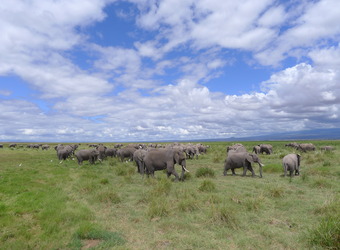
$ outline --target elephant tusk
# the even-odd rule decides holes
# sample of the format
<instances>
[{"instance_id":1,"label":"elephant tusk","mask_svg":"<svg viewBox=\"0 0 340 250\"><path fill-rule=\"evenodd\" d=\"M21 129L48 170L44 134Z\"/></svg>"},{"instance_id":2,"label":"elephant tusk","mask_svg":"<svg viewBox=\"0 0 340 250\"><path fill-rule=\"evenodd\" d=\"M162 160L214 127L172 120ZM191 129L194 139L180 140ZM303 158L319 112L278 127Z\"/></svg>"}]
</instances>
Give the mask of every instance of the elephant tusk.
<instances>
[{"instance_id":1,"label":"elephant tusk","mask_svg":"<svg viewBox=\"0 0 340 250\"><path fill-rule=\"evenodd\" d=\"M259 163L261 167L264 167L265 165L261 163Z\"/></svg>"},{"instance_id":2,"label":"elephant tusk","mask_svg":"<svg viewBox=\"0 0 340 250\"><path fill-rule=\"evenodd\" d=\"M183 169L187 172L190 172L184 167L183 165Z\"/></svg>"}]
</instances>

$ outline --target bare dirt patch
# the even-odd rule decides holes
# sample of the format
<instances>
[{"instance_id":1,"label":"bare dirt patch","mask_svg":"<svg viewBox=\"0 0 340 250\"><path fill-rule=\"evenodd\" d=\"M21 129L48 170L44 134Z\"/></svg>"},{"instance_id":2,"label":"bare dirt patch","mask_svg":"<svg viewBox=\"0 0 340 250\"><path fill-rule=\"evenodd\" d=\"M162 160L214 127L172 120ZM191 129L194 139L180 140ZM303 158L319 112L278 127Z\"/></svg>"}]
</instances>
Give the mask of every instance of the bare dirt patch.
<instances>
[{"instance_id":1,"label":"bare dirt patch","mask_svg":"<svg viewBox=\"0 0 340 250\"><path fill-rule=\"evenodd\" d=\"M87 240L84 240L83 243L84 243L82 249L83 250L88 249L94 247L98 245L102 242L102 240L96 239L91 239Z\"/></svg>"}]
</instances>

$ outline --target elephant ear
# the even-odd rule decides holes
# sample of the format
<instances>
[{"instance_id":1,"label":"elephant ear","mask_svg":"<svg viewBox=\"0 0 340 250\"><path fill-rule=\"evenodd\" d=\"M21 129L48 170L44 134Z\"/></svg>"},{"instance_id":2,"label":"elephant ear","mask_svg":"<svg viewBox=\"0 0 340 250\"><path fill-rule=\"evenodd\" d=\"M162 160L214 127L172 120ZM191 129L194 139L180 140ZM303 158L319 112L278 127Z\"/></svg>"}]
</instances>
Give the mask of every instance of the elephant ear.
<instances>
[{"instance_id":1,"label":"elephant ear","mask_svg":"<svg viewBox=\"0 0 340 250\"><path fill-rule=\"evenodd\" d=\"M179 151L175 150L174 153L174 162L178 164L179 164L180 158L180 156Z\"/></svg>"},{"instance_id":2,"label":"elephant ear","mask_svg":"<svg viewBox=\"0 0 340 250\"><path fill-rule=\"evenodd\" d=\"M251 154L246 154L246 155L245 159L249 162L252 163L250 162L254 162L253 155Z\"/></svg>"}]
</instances>

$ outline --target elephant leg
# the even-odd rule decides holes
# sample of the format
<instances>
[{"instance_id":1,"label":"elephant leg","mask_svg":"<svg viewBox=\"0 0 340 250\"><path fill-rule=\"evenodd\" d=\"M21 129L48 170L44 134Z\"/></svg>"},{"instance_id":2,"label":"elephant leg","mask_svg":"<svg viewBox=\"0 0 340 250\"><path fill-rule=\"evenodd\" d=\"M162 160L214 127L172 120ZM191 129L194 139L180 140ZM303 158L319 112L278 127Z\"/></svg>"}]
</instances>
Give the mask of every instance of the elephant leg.
<instances>
[{"instance_id":1,"label":"elephant leg","mask_svg":"<svg viewBox=\"0 0 340 250\"><path fill-rule=\"evenodd\" d=\"M246 176L246 172L248 167L246 166L244 166L243 169L243 175L241 176Z\"/></svg>"},{"instance_id":2,"label":"elephant leg","mask_svg":"<svg viewBox=\"0 0 340 250\"><path fill-rule=\"evenodd\" d=\"M175 181L179 181L179 176L175 170L176 169L172 169L171 174L173 174L175 177Z\"/></svg>"},{"instance_id":3,"label":"elephant leg","mask_svg":"<svg viewBox=\"0 0 340 250\"><path fill-rule=\"evenodd\" d=\"M290 167L289 172L290 177L293 177L294 170L291 168Z\"/></svg>"},{"instance_id":4,"label":"elephant leg","mask_svg":"<svg viewBox=\"0 0 340 250\"><path fill-rule=\"evenodd\" d=\"M299 171L299 169L297 169L296 168L295 173L296 176L300 174Z\"/></svg>"},{"instance_id":5,"label":"elephant leg","mask_svg":"<svg viewBox=\"0 0 340 250\"><path fill-rule=\"evenodd\" d=\"M235 176L236 175L235 170L233 167L231 170L232 171L232 175Z\"/></svg>"},{"instance_id":6,"label":"elephant leg","mask_svg":"<svg viewBox=\"0 0 340 250\"><path fill-rule=\"evenodd\" d=\"M248 168L249 172L250 170L252 174L252 177L255 177L255 173L251 165L249 165Z\"/></svg>"},{"instance_id":7,"label":"elephant leg","mask_svg":"<svg viewBox=\"0 0 340 250\"><path fill-rule=\"evenodd\" d=\"M180 179L182 181L184 181L184 175L185 171L183 167L182 166L182 171Z\"/></svg>"}]
</instances>

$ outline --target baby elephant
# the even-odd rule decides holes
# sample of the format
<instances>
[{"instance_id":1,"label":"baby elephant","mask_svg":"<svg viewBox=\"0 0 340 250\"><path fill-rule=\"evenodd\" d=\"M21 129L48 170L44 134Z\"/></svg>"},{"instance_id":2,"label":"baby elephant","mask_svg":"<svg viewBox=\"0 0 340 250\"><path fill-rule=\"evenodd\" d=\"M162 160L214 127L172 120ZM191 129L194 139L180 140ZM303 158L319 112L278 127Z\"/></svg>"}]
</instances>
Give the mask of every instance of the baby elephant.
<instances>
[{"instance_id":1,"label":"baby elephant","mask_svg":"<svg viewBox=\"0 0 340 250\"><path fill-rule=\"evenodd\" d=\"M299 169L300 171L300 160L301 156L298 154L287 154L283 159L283 164L284 176L286 176L288 170L290 173L290 177L292 177L295 170L295 175L299 175L300 174Z\"/></svg>"}]
</instances>

